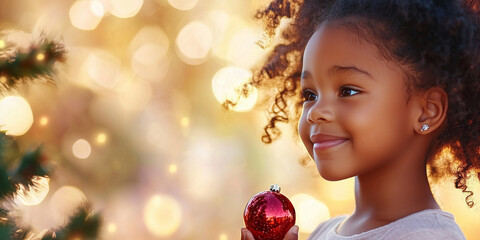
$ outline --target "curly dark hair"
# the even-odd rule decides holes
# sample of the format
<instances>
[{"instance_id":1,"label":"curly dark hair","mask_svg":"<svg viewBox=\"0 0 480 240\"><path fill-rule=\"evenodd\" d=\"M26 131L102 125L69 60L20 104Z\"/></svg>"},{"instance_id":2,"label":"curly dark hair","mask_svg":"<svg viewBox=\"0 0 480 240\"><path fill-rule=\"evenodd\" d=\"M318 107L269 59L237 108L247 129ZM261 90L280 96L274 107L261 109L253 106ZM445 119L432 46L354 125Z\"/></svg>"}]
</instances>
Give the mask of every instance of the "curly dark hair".
<instances>
[{"instance_id":1,"label":"curly dark hair","mask_svg":"<svg viewBox=\"0 0 480 240\"><path fill-rule=\"evenodd\" d=\"M437 138L432 142L427 161L431 178L436 179L452 174L455 178L455 187L467 194L465 201L469 207L473 207L472 192L467 187L467 180L472 176L480 178L480 37L480 5L478 1L456 0L297 0L273 0L267 8L257 12L255 17L264 22L267 35L271 38L277 36L271 50L260 66L254 69L254 74L251 84L267 93L275 92L270 96L274 103L269 111L269 120L264 129L263 142L270 143L279 137L281 132L277 124L289 122L297 123L301 114L302 104L300 81L303 51L309 39L322 22L335 20L377 46L383 57L405 67L406 82L409 90L426 89L435 86L441 86L447 93L449 106L445 122L445 127ZM441 160L445 150L448 150L447 159Z\"/></svg>"}]
</instances>

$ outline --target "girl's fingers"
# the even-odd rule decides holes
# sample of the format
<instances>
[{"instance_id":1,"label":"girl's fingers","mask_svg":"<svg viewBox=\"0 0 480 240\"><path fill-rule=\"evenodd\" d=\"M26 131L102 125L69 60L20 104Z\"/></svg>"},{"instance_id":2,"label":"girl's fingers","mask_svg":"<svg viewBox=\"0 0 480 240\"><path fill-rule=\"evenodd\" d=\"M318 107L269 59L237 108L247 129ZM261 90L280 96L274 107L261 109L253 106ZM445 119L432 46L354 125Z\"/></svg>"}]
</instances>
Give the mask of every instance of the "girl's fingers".
<instances>
[{"instance_id":1,"label":"girl's fingers","mask_svg":"<svg viewBox=\"0 0 480 240\"><path fill-rule=\"evenodd\" d=\"M252 233L247 229L246 228L242 228L241 231L241 240L255 240Z\"/></svg>"},{"instance_id":2,"label":"girl's fingers","mask_svg":"<svg viewBox=\"0 0 480 240\"><path fill-rule=\"evenodd\" d=\"M291 227L287 233L284 239L285 240L298 240L298 236L299 228L296 224L295 226Z\"/></svg>"}]
</instances>

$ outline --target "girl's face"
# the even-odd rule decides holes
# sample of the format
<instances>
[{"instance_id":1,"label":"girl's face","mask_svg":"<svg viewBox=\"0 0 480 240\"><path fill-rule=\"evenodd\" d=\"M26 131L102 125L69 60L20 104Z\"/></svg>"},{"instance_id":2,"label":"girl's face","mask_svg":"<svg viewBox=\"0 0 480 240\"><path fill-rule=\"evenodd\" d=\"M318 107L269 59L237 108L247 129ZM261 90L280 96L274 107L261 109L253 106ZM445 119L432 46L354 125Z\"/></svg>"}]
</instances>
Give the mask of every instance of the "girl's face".
<instances>
[{"instance_id":1,"label":"girl's face","mask_svg":"<svg viewBox=\"0 0 480 240\"><path fill-rule=\"evenodd\" d=\"M305 99L302 116L299 123L299 130L301 138L309 153L316 163L319 172L326 180L339 180L354 176L371 173L396 161L414 136L412 97L409 97L402 72L391 62L381 57L378 49L370 43L361 39L357 34L345 28L332 26L324 23L313 35L306 46L303 62L303 69L301 83L303 94Z\"/></svg>"}]
</instances>

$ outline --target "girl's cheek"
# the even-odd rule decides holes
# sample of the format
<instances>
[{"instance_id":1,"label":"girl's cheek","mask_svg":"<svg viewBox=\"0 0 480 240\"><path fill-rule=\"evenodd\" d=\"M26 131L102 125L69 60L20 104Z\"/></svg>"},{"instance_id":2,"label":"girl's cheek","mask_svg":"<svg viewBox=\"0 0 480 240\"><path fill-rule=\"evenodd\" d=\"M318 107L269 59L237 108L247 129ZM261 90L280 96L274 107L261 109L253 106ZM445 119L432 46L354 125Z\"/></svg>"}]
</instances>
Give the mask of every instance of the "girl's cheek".
<instances>
[{"instance_id":1,"label":"girl's cheek","mask_svg":"<svg viewBox=\"0 0 480 240\"><path fill-rule=\"evenodd\" d=\"M310 137L310 125L307 120L307 117L308 109L304 108L300 119L299 122L298 129L299 127L299 134L304 146L305 146L308 151L311 152L312 150L313 145L311 144Z\"/></svg>"}]
</instances>

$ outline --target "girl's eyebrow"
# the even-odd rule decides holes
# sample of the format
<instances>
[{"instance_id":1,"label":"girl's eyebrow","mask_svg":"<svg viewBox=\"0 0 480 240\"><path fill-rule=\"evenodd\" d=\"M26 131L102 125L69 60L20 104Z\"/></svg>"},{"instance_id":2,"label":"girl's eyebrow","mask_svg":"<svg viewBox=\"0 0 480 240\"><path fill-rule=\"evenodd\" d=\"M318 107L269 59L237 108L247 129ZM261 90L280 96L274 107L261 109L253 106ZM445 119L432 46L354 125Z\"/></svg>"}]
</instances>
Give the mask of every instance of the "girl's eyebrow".
<instances>
[{"instance_id":1,"label":"girl's eyebrow","mask_svg":"<svg viewBox=\"0 0 480 240\"><path fill-rule=\"evenodd\" d=\"M364 75L373 80L375 80L371 74L366 71L356 67L357 66L343 66L335 65L328 70L328 73L331 75L341 73L347 73L351 72ZM300 77L302 81L311 77L311 73L308 71L302 71Z\"/></svg>"},{"instance_id":2,"label":"girl's eyebrow","mask_svg":"<svg viewBox=\"0 0 480 240\"><path fill-rule=\"evenodd\" d=\"M310 72L308 71L302 71L301 74L300 79L301 77L301 80L305 79L310 77Z\"/></svg>"},{"instance_id":3,"label":"girl's eyebrow","mask_svg":"<svg viewBox=\"0 0 480 240\"><path fill-rule=\"evenodd\" d=\"M375 80L371 74L364 70L360 69L355 66L342 66L336 65L332 67L331 67L328 72L330 74L345 73L352 72L360 74L365 75L369 78L373 80Z\"/></svg>"}]
</instances>

